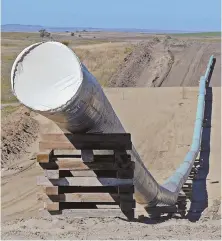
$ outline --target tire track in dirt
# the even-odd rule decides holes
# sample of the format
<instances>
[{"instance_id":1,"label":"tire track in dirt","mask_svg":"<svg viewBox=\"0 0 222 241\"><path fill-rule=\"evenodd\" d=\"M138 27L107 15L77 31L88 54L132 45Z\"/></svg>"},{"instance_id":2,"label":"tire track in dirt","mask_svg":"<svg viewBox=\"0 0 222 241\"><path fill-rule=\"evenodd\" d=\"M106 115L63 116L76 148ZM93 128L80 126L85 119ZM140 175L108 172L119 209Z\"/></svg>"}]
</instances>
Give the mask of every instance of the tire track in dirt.
<instances>
[{"instance_id":1,"label":"tire track in dirt","mask_svg":"<svg viewBox=\"0 0 222 241\"><path fill-rule=\"evenodd\" d=\"M33 166L34 165L36 164L36 160L33 161L33 163L32 161L30 165L28 160L28 164L23 166L23 167L20 168L15 170L16 171L7 172L6 170L6 173L3 169L2 174L2 178L1 176L2 180L2 186L5 185L12 176L14 177L21 174L23 172L30 170Z\"/></svg>"},{"instance_id":2,"label":"tire track in dirt","mask_svg":"<svg viewBox=\"0 0 222 241\"><path fill-rule=\"evenodd\" d=\"M215 71L213 73L212 79L210 85L213 86L220 86L220 64L221 51L220 44L216 42L192 42L188 44L183 48L179 47L175 47L175 48L171 46L170 49L174 56L174 63L169 74L165 79L161 86L163 87L184 86L198 86L199 84L200 77L205 74L206 69L209 59L211 55L215 55L217 59L215 67Z\"/></svg>"},{"instance_id":3,"label":"tire track in dirt","mask_svg":"<svg viewBox=\"0 0 222 241\"><path fill-rule=\"evenodd\" d=\"M2 220L6 221L13 217L15 218L18 217L18 213L22 213L22 216L27 217L30 215L30 210L37 211L41 204L38 204L36 194L42 189L36 185L36 176L41 174L41 170L37 169L35 165L31 168L26 170L19 175L13 176L9 178L7 183L2 188Z\"/></svg>"},{"instance_id":4,"label":"tire track in dirt","mask_svg":"<svg viewBox=\"0 0 222 241\"><path fill-rule=\"evenodd\" d=\"M192 78L192 76L195 76L195 73L197 70L201 61L201 59L203 55L204 51L208 46L200 46L197 52L194 56L188 67L187 71L184 76L180 85L181 86L183 86L185 82L189 83L190 86L192 86L196 84L197 80Z\"/></svg>"}]
</instances>

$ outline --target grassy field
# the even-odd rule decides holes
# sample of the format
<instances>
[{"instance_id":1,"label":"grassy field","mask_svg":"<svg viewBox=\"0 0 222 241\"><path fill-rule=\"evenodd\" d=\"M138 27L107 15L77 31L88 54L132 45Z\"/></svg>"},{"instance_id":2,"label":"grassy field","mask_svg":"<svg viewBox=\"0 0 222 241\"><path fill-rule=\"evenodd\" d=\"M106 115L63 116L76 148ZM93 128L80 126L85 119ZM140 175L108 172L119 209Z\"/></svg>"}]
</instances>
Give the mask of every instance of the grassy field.
<instances>
[{"instance_id":1,"label":"grassy field","mask_svg":"<svg viewBox=\"0 0 222 241\"><path fill-rule=\"evenodd\" d=\"M55 37L67 45L76 52L80 59L87 67L92 74L94 74L97 79L101 85L105 86L107 82L115 72L120 64L126 56L128 54L133 50L133 45L128 43L122 42L108 42L107 40L95 39L81 39L75 38L71 39L70 36L65 36L59 35ZM1 103L8 103L15 102L16 100L11 91L10 76L11 68L15 59L20 52L26 47L34 43L42 41L38 33L2 33L1 52L2 67L1 70Z\"/></svg>"},{"instance_id":2,"label":"grassy field","mask_svg":"<svg viewBox=\"0 0 222 241\"><path fill-rule=\"evenodd\" d=\"M6 103L15 102L16 100L16 99L12 94L11 90L10 75L12 65L18 53L13 53L6 52L5 54L3 50L2 49L1 58L1 63L2 61L1 68L1 101L2 103Z\"/></svg>"},{"instance_id":3,"label":"grassy field","mask_svg":"<svg viewBox=\"0 0 222 241\"><path fill-rule=\"evenodd\" d=\"M106 44L102 44L99 46L97 45L96 47L87 45L87 48L82 47L78 47L74 48L73 49L80 59L87 67L90 72L95 76L102 86L106 86L108 81L117 70L120 64L129 53L133 50L133 46L128 44L122 43L108 43Z\"/></svg>"},{"instance_id":4,"label":"grassy field","mask_svg":"<svg viewBox=\"0 0 222 241\"><path fill-rule=\"evenodd\" d=\"M176 36L192 37L221 37L221 32L201 32L199 33L191 33L175 34L170 34Z\"/></svg>"}]
</instances>

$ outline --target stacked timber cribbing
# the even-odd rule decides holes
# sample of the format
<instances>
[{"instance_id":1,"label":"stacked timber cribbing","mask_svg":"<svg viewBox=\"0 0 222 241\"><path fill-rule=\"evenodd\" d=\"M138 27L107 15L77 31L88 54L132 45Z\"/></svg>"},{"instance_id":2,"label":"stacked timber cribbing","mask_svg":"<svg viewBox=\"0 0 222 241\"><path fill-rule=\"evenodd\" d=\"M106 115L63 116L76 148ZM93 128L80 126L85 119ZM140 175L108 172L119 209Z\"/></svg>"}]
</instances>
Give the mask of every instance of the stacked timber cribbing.
<instances>
[{"instance_id":1,"label":"stacked timber cribbing","mask_svg":"<svg viewBox=\"0 0 222 241\"><path fill-rule=\"evenodd\" d=\"M83 213L97 212L102 209L109 217L109 212L113 210L120 209L125 216L129 219L134 218L134 214L135 202L133 198L134 188L133 184L134 164L131 160L131 156L127 154L127 150L131 150L132 146L130 134L125 133L121 134L78 134L65 133L61 134L43 134L39 146L40 151L37 157L37 161L46 174L37 178L38 185L43 186L44 192L39 194L39 200L44 200L44 209L53 214L62 213L64 209L78 210L79 214L81 209ZM106 150L106 154L101 154L101 150ZM75 153L75 150L79 151L81 153ZM94 152L100 152L96 155Z\"/></svg>"}]
</instances>

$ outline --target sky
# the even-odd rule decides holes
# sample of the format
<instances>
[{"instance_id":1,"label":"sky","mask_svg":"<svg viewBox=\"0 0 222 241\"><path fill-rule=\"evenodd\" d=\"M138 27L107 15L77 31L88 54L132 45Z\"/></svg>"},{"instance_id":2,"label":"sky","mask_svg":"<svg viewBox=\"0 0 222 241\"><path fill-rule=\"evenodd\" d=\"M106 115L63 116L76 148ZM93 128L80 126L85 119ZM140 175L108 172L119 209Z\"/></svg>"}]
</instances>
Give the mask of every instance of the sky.
<instances>
[{"instance_id":1,"label":"sky","mask_svg":"<svg viewBox=\"0 0 222 241\"><path fill-rule=\"evenodd\" d=\"M221 9L220 0L2 0L1 10L2 14L1 24L13 24L36 25L51 27L81 27L104 28L129 28L157 30L172 30L195 31L220 31L221 13Z\"/></svg>"}]
</instances>

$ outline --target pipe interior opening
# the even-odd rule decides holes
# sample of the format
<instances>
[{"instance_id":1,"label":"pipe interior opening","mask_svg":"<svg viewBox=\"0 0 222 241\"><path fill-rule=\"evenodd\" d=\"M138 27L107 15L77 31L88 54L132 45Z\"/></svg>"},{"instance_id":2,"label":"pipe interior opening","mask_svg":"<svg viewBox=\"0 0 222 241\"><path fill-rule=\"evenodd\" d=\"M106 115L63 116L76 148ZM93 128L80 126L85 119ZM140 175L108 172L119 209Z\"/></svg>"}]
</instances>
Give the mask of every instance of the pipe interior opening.
<instances>
[{"instance_id":1,"label":"pipe interior opening","mask_svg":"<svg viewBox=\"0 0 222 241\"><path fill-rule=\"evenodd\" d=\"M35 110L41 111L45 111L58 108L67 103L76 93L81 85L83 78L81 64L78 58L73 51L61 43L55 42L46 42L32 45L22 51L13 64L11 75L11 82L14 93L20 102L29 107Z\"/></svg>"}]
</instances>

